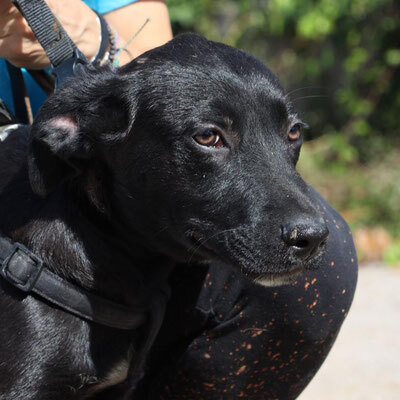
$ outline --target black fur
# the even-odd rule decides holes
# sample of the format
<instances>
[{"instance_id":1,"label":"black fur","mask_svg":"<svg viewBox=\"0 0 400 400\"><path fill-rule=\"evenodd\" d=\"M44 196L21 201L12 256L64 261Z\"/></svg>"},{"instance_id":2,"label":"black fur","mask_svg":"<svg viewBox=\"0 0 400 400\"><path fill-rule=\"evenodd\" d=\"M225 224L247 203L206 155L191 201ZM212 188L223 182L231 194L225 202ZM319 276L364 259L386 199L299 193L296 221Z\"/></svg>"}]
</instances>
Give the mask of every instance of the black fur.
<instances>
[{"instance_id":1,"label":"black fur","mask_svg":"<svg viewBox=\"0 0 400 400\"><path fill-rule=\"evenodd\" d=\"M302 140L288 141L288 130L299 118L288 101L277 79L264 65L248 54L194 35L183 35L163 46L145 54L118 70L106 68L88 70L85 76L71 81L45 102L32 127L13 133L0 147L0 232L22 243L43 258L47 266L62 277L112 300L130 304L143 289L165 279L175 262L207 262L216 259L237 268L252 279L283 277L299 266L314 268L318 262L318 256L301 261L281 238L282 226L294 220L316 225L321 219L312 203L308 187L295 170ZM90 397L94 387L105 379L115 365L128 358L129 343L140 343L139 335L89 324L32 296L25 296L5 282L0 281L0 400L30 400L81 399ZM192 137L214 125L223 134L224 146L218 148L202 147Z\"/></svg>"}]
</instances>

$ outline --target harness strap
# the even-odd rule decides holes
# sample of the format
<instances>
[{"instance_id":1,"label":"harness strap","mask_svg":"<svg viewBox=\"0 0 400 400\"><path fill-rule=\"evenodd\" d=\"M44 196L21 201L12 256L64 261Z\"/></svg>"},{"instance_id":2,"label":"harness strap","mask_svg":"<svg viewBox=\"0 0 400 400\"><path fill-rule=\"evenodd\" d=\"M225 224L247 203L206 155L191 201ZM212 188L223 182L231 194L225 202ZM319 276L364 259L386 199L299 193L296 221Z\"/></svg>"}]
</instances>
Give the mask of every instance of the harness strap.
<instances>
[{"instance_id":1,"label":"harness strap","mask_svg":"<svg viewBox=\"0 0 400 400\"><path fill-rule=\"evenodd\" d=\"M148 309L133 309L102 298L74 285L58 276L45 267L42 260L20 243L12 243L7 239L0 237L0 276L17 288L27 293L34 293L74 315L99 324L118 329L131 330L138 328L148 319Z\"/></svg>"},{"instance_id":2,"label":"harness strap","mask_svg":"<svg viewBox=\"0 0 400 400\"><path fill-rule=\"evenodd\" d=\"M16 123L12 123L14 124L2 125L0 123L0 143L5 141L10 134L21 127L23 127L23 125ZM0 110L1 112L1 108Z\"/></svg>"}]
</instances>

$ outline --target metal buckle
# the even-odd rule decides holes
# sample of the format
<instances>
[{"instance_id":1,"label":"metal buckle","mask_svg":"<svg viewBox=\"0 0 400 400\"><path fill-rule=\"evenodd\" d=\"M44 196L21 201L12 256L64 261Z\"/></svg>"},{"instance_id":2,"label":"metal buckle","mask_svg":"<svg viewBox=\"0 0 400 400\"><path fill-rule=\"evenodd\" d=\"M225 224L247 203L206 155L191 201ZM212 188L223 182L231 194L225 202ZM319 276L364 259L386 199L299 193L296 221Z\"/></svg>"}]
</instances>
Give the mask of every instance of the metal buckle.
<instances>
[{"instance_id":1,"label":"metal buckle","mask_svg":"<svg viewBox=\"0 0 400 400\"><path fill-rule=\"evenodd\" d=\"M43 269L43 261L24 246L19 243L14 243L10 255L3 261L1 270L4 278L16 287L25 292L30 292L33 288L41 273ZM12 258L19 252L26 256L33 261L35 265L31 272L28 276L25 282L21 282L18 277L17 281L11 274L10 276L8 269Z\"/></svg>"}]
</instances>

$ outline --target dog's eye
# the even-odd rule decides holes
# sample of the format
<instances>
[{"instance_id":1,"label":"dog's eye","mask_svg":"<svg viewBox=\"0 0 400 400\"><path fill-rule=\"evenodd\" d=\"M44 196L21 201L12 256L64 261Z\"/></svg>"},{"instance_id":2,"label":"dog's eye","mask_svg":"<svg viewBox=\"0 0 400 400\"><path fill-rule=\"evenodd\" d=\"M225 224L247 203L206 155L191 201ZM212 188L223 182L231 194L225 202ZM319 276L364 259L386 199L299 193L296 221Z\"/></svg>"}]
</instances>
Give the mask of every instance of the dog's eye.
<instances>
[{"instance_id":1,"label":"dog's eye","mask_svg":"<svg viewBox=\"0 0 400 400\"><path fill-rule=\"evenodd\" d=\"M211 129L207 129L202 132L194 136L194 140L199 144L206 147L221 147L223 146L223 142L221 136L216 130Z\"/></svg>"},{"instance_id":2,"label":"dog's eye","mask_svg":"<svg viewBox=\"0 0 400 400\"><path fill-rule=\"evenodd\" d=\"M299 139L300 139L302 133L300 124L294 124L289 131L288 136L289 140L292 141L296 141Z\"/></svg>"}]
</instances>

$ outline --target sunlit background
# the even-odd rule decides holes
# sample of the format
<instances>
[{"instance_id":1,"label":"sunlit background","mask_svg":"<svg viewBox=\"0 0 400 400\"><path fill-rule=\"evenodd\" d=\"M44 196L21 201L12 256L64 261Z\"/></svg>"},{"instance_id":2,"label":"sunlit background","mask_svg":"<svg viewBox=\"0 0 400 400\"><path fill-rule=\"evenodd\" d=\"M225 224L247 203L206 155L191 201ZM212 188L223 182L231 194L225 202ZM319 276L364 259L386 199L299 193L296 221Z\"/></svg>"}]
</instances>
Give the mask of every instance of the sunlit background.
<instances>
[{"instance_id":1,"label":"sunlit background","mask_svg":"<svg viewBox=\"0 0 400 400\"><path fill-rule=\"evenodd\" d=\"M210 39L220 41L248 51L265 62L280 79L303 118L310 125L299 164L300 172L346 219L352 228L361 265L358 289L352 309L337 342L322 369L302 395L300 400L400 400L400 129L400 1L386 0L167 0L175 34L187 31L197 32Z\"/></svg>"}]
</instances>

